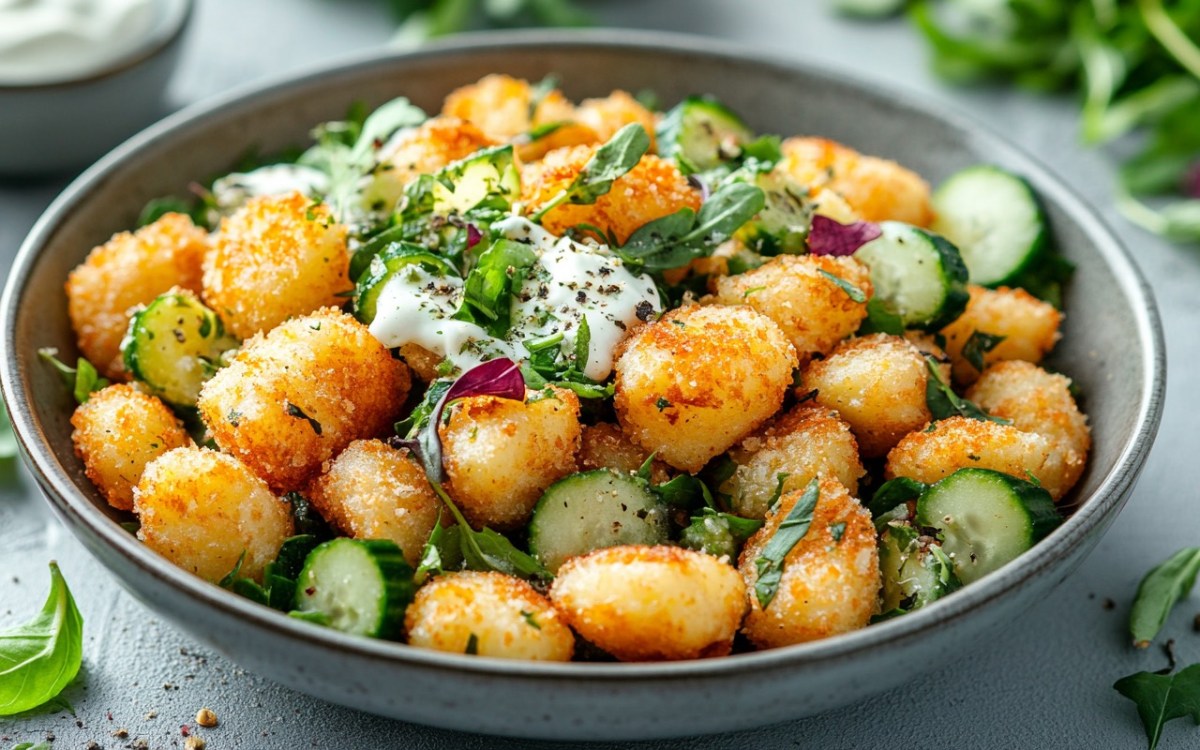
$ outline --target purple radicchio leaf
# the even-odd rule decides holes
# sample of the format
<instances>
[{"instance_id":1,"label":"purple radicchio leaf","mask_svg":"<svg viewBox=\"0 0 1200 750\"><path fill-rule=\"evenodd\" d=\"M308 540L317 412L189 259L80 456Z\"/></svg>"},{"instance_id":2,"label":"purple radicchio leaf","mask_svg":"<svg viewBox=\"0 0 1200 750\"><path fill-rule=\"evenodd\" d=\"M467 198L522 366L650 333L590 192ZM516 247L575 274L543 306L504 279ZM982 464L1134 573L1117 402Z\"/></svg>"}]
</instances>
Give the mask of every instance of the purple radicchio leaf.
<instances>
[{"instance_id":1,"label":"purple radicchio leaf","mask_svg":"<svg viewBox=\"0 0 1200 750\"><path fill-rule=\"evenodd\" d=\"M442 449L438 429L445 407L455 400L467 397L486 395L515 400L525 400L525 383L518 364L507 358L498 358L483 363L463 373L447 391L437 403L431 414L428 422L414 438L393 441L395 445L409 449L423 466L430 481L439 484L446 480L442 459Z\"/></svg>"},{"instance_id":2,"label":"purple radicchio leaf","mask_svg":"<svg viewBox=\"0 0 1200 750\"><path fill-rule=\"evenodd\" d=\"M1200 160L1190 167L1185 176L1183 186L1183 191L1185 195L1191 198L1200 198Z\"/></svg>"},{"instance_id":3,"label":"purple radicchio leaf","mask_svg":"<svg viewBox=\"0 0 1200 750\"><path fill-rule=\"evenodd\" d=\"M828 217L818 214L813 216L808 238L808 246L811 254L816 255L841 257L851 255L863 245L880 237L882 233L880 226L874 222L858 221L848 224L842 224Z\"/></svg>"},{"instance_id":4,"label":"purple radicchio leaf","mask_svg":"<svg viewBox=\"0 0 1200 750\"><path fill-rule=\"evenodd\" d=\"M470 250L478 244L482 238L482 234L478 228L474 224L468 223L466 226L467 235L466 242L466 249Z\"/></svg>"}]
</instances>

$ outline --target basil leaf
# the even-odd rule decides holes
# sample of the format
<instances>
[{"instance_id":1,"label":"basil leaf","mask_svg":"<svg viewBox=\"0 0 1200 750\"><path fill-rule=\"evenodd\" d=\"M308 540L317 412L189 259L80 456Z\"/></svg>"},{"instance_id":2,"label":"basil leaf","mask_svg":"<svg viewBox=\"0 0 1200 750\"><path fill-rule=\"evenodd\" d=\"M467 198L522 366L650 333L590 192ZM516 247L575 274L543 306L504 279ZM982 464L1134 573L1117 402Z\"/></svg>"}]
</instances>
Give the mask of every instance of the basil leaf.
<instances>
[{"instance_id":1,"label":"basil leaf","mask_svg":"<svg viewBox=\"0 0 1200 750\"><path fill-rule=\"evenodd\" d=\"M819 498L819 481L814 478L771 537L763 547L754 563L756 572L755 594L762 609L766 610L776 594L782 577L786 557L807 533L811 525L814 510Z\"/></svg>"},{"instance_id":2,"label":"basil leaf","mask_svg":"<svg viewBox=\"0 0 1200 750\"><path fill-rule=\"evenodd\" d=\"M35 708L55 698L77 676L82 660L83 620L56 562L49 563L51 582L49 593L41 612L30 622L0 632L0 716L11 715Z\"/></svg>"},{"instance_id":3,"label":"basil leaf","mask_svg":"<svg viewBox=\"0 0 1200 750\"><path fill-rule=\"evenodd\" d=\"M943 379L937 362L931 357L926 357L928 376L926 391L926 401L934 421L953 416L960 416L983 421L991 421L1003 424L1011 424L1011 420L992 416L976 404L957 395Z\"/></svg>"},{"instance_id":4,"label":"basil leaf","mask_svg":"<svg viewBox=\"0 0 1200 750\"><path fill-rule=\"evenodd\" d=\"M600 146L576 176L570 185L532 214L530 218L536 223L541 221L546 213L565 202L577 205L591 204L611 190L613 182L636 166L649 147L650 141L645 129L639 123L629 123L616 132L608 142Z\"/></svg>"},{"instance_id":5,"label":"basil leaf","mask_svg":"<svg viewBox=\"0 0 1200 750\"><path fill-rule=\"evenodd\" d=\"M1191 547L1180 550L1147 573L1140 583L1130 614L1129 629L1135 646L1142 648L1148 647L1161 629L1176 603L1187 596L1193 588L1200 568L1200 547Z\"/></svg>"},{"instance_id":6,"label":"basil leaf","mask_svg":"<svg viewBox=\"0 0 1200 750\"><path fill-rule=\"evenodd\" d=\"M974 330L962 348L962 357L975 368L977 372L982 372L985 366L984 358L986 353L990 352L1007 338L1003 335L996 335Z\"/></svg>"},{"instance_id":7,"label":"basil leaf","mask_svg":"<svg viewBox=\"0 0 1200 750\"><path fill-rule=\"evenodd\" d=\"M505 338L511 324L511 302L514 291L518 290L527 273L537 262L537 254L526 244L500 238L480 256L477 264L468 275L464 283L464 295L460 308L452 318L480 324L495 338Z\"/></svg>"},{"instance_id":8,"label":"basil leaf","mask_svg":"<svg viewBox=\"0 0 1200 750\"><path fill-rule=\"evenodd\" d=\"M883 483L873 494L867 508L873 518L877 518L900 505L919 498L925 491L929 485L907 477L897 477Z\"/></svg>"},{"instance_id":9,"label":"basil leaf","mask_svg":"<svg viewBox=\"0 0 1200 750\"><path fill-rule=\"evenodd\" d=\"M1185 668L1173 675L1141 672L1124 677L1114 683L1113 688L1121 694L1134 702L1147 737L1149 750L1155 749L1161 736L1163 725L1168 721L1186 716L1192 717L1193 721L1200 725L1200 663Z\"/></svg>"},{"instance_id":10,"label":"basil leaf","mask_svg":"<svg viewBox=\"0 0 1200 750\"><path fill-rule=\"evenodd\" d=\"M57 370L72 393L77 403L81 405L87 402L91 393L101 390L109 385L110 381L100 376L94 366L87 360L81 357L77 359L77 364L75 368L70 367L57 358L57 348L42 348L38 350L39 356Z\"/></svg>"}]
</instances>

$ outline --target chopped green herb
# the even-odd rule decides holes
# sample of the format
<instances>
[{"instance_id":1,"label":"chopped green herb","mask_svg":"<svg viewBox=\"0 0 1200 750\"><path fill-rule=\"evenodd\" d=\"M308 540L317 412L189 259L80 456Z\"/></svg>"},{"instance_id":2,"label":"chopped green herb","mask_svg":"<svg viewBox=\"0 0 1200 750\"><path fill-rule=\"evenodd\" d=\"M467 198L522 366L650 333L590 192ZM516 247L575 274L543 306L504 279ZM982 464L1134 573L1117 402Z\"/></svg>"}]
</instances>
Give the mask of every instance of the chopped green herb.
<instances>
[{"instance_id":1,"label":"chopped green herb","mask_svg":"<svg viewBox=\"0 0 1200 750\"><path fill-rule=\"evenodd\" d=\"M226 421L232 426L237 428L240 424L240 419L242 418L243 414L235 409L231 409L226 416Z\"/></svg>"},{"instance_id":2,"label":"chopped green herb","mask_svg":"<svg viewBox=\"0 0 1200 750\"><path fill-rule=\"evenodd\" d=\"M838 522L829 525L830 534L835 543L841 541L845 532L847 524L844 522Z\"/></svg>"},{"instance_id":3,"label":"chopped green herb","mask_svg":"<svg viewBox=\"0 0 1200 750\"><path fill-rule=\"evenodd\" d=\"M53 366L63 378L68 388L70 388L77 403L82 404L87 402L91 393L101 390L111 384L107 379L100 377L95 367L87 360L81 357L77 359L76 367L72 368L57 359L57 348L43 348L38 350L39 356Z\"/></svg>"},{"instance_id":4,"label":"chopped green herb","mask_svg":"<svg viewBox=\"0 0 1200 750\"><path fill-rule=\"evenodd\" d=\"M985 366L984 358L986 353L990 352L1007 338L1003 335L996 335L974 330L962 348L962 357L974 367L976 371L982 372Z\"/></svg>"},{"instance_id":5,"label":"chopped green herb","mask_svg":"<svg viewBox=\"0 0 1200 750\"><path fill-rule=\"evenodd\" d=\"M755 293L766 289L766 286L756 286L758 287L753 287L743 292L742 297L746 298Z\"/></svg>"},{"instance_id":6,"label":"chopped green herb","mask_svg":"<svg viewBox=\"0 0 1200 750\"><path fill-rule=\"evenodd\" d=\"M786 481L790 475L789 473L778 473L776 477L777 482L776 487L772 495L769 499L767 505L769 513L775 511L782 497L783 491Z\"/></svg>"},{"instance_id":7,"label":"chopped green herb","mask_svg":"<svg viewBox=\"0 0 1200 750\"><path fill-rule=\"evenodd\" d=\"M861 304L867 302L867 298L864 292L860 288L841 278L822 269L818 269L818 273L825 277L842 289L853 302Z\"/></svg>"},{"instance_id":8,"label":"chopped green herb","mask_svg":"<svg viewBox=\"0 0 1200 750\"><path fill-rule=\"evenodd\" d=\"M765 611L777 593L782 576L786 557L808 532L819 496L819 481L814 478L771 537L763 547L754 563L756 573L755 594L761 608Z\"/></svg>"},{"instance_id":9,"label":"chopped green herb","mask_svg":"<svg viewBox=\"0 0 1200 750\"><path fill-rule=\"evenodd\" d=\"M655 403L656 408L661 412L661 411L672 406L671 402L667 399L665 397L659 396Z\"/></svg>"},{"instance_id":10,"label":"chopped green herb","mask_svg":"<svg viewBox=\"0 0 1200 750\"><path fill-rule=\"evenodd\" d=\"M926 357L928 376L926 391L926 401L934 421L953 416L960 416L983 421L991 421L1003 424L1011 424L1010 420L992 416L971 401L957 395L943 379L939 365L932 357Z\"/></svg>"},{"instance_id":11,"label":"chopped green herb","mask_svg":"<svg viewBox=\"0 0 1200 750\"><path fill-rule=\"evenodd\" d=\"M322 435L322 425L315 419L306 414L298 405L285 401L285 411L289 416L307 421L316 435Z\"/></svg>"},{"instance_id":12,"label":"chopped green herb","mask_svg":"<svg viewBox=\"0 0 1200 750\"><path fill-rule=\"evenodd\" d=\"M472 655L478 655L478 636L472 632L469 636L464 652L465 654Z\"/></svg>"},{"instance_id":13,"label":"chopped green herb","mask_svg":"<svg viewBox=\"0 0 1200 750\"><path fill-rule=\"evenodd\" d=\"M528 625L538 630L541 630L541 626L536 620L533 613L521 610L520 613Z\"/></svg>"}]
</instances>

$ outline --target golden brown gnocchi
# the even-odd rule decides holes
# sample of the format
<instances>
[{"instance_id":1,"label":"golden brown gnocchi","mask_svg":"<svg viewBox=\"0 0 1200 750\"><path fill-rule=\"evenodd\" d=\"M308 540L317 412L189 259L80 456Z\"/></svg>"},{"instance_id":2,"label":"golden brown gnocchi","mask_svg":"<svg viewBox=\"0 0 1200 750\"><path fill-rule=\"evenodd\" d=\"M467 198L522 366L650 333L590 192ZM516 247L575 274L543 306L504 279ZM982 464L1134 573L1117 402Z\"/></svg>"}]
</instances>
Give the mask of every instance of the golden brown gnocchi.
<instances>
[{"instance_id":1,"label":"golden brown gnocchi","mask_svg":"<svg viewBox=\"0 0 1200 750\"><path fill-rule=\"evenodd\" d=\"M625 434L678 470L698 472L706 462L740 441L779 409L797 363L795 349L773 321L748 307L709 306L677 309L637 331L622 344L616 364L615 409Z\"/></svg>"},{"instance_id":2,"label":"golden brown gnocchi","mask_svg":"<svg viewBox=\"0 0 1200 750\"><path fill-rule=\"evenodd\" d=\"M975 332L1004 337L995 347L983 354L984 366L1007 360L1021 360L1037 364L1052 349L1060 336L1058 331L1062 316L1053 306L1034 297L1023 289L1002 287L994 290L972 285L969 289L970 299L966 309L958 319L942 330L946 350L952 361L954 378L958 383L969 384L979 376L979 371L963 356L963 349Z\"/></svg>"},{"instance_id":3,"label":"golden brown gnocchi","mask_svg":"<svg viewBox=\"0 0 1200 750\"><path fill-rule=\"evenodd\" d=\"M675 547L620 546L603 549L567 561L559 570L549 596L571 626L585 639L621 660L631 661L691 659L727 655L746 608L745 587L735 568L709 555Z\"/></svg>"}]
</instances>

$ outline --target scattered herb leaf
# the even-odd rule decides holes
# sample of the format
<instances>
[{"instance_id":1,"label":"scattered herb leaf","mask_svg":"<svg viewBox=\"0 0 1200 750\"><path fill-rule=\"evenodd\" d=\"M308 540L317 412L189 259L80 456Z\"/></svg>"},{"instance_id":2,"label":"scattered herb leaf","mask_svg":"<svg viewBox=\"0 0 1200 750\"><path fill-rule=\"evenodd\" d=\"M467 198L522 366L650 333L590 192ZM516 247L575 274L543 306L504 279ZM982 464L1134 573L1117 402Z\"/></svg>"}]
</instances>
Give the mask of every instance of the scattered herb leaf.
<instances>
[{"instance_id":1,"label":"scattered herb leaf","mask_svg":"<svg viewBox=\"0 0 1200 750\"><path fill-rule=\"evenodd\" d=\"M101 390L109 385L110 381L99 376L98 371L87 359L81 357L77 359L76 367L72 368L61 361L57 358L58 351L54 348L42 348L37 351L41 358L50 364L59 372L67 386L72 392L75 399L78 404L86 403L91 393Z\"/></svg>"},{"instance_id":2,"label":"scattered herb leaf","mask_svg":"<svg viewBox=\"0 0 1200 750\"><path fill-rule=\"evenodd\" d=\"M771 537L763 547L754 563L756 572L755 595L762 609L766 610L777 593L782 576L786 557L796 545L804 538L811 524L814 510L819 498L819 481L814 478Z\"/></svg>"},{"instance_id":3,"label":"scattered herb leaf","mask_svg":"<svg viewBox=\"0 0 1200 750\"><path fill-rule=\"evenodd\" d=\"M931 357L926 357L928 374L926 393L926 401L934 421L953 416L959 416L982 421L991 421L1003 424L1011 424L1010 420L992 416L971 401L957 395L942 377L938 363Z\"/></svg>"},{"instance_id":4,"label":"scattered herb leaf","mask_svg":"<svg viewBox=\"0 0 1200 750\"><path fill-rule=\"evenodd\" d=\"M83 620L56 562L49 564L51 581L49 593L41 612L30 622L0 631L0 716L11 715L35 708L55 698L76 677L82 662Z\"/></svg>"},{"instance_id":5,"label":"scattered herb leaf","mask_svg":"<svg viewBox=\"0 0 1200 750\"><path fill-rule=\"evenodd\" d=\"M982 372L985 366L984 356L1007 338L1003 335L997 335L975 330L966 341L962 349L962 357L973 366L977 372Z\"/></svg>"},{"instance_id":6,"label":"scattered herb leaf","mask_svg":"<svg viewBox=\"0 0 1200 750\"><path fill-rule=\"evenodd\" d=\"M1122 695L1134 702L1146 733L1149 750L1155 750L1160 738L1164 724L1173 719L1189 716L1200 725L1200 664L1194 664L1174 674L1161 674L1149 672L1139 672L1120 679L1112 686Z\"/></svg>"},{"instance_id":7,"label":"scattered herb leaf","mask_svg":"<svg viewBox=\"0 0 1200 750\"><path fill-rule=\"evenodd\" d=\"M1200 568L1200 547L1191 547L1180 550L1148 572L1141 581L1130 613L1129 630L1135 646L1145 649L1154 640L1176 603L1187 596L1193 588Z\"/></svg>"},{"instance_id":8,"label":"scattered herb leaf","mask_svg":"<svg viewBox=\"0 0 1200 750\"><path fill-rule=\"evenodd\" d=\"M857 286L841 278L822 269L818 269L818 273L825 277L842 289L853 302L861 304L866 302L867 298L864 292Z\"/></svg>"}]
</instances>

